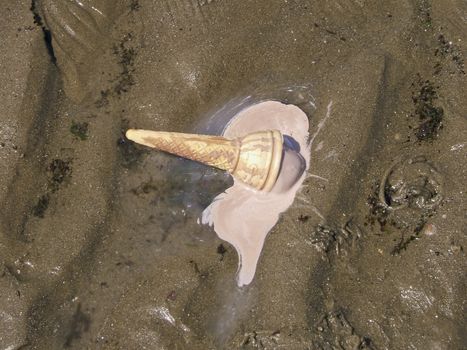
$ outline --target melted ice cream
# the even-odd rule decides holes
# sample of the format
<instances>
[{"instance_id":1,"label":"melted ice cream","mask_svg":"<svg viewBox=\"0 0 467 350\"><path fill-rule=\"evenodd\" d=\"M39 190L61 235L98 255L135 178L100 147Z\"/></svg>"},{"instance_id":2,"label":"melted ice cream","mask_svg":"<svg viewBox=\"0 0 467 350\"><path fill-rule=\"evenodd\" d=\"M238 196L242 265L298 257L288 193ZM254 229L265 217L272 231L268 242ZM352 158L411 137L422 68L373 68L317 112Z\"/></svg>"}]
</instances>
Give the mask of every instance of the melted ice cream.
<instances>
[{"instance_id":1,"label":"melted ice cream","mask_svg":"<svg viewBox=\"0 0 467 350\"><path fill-rule=\"evenodd\" d=\"M277 222L280 214L286 210L292 203L296 193L305 178L305 171L308 167L310 150L307 144L308 136L308 118L304 112L294 105L287 105L274 101L267 101L252 106L242 111L229 123L224 132L224 136L228 138L238 137L261 130L276 129L293 138L297 143L294 148L285 142L285 148L280 175L273 190L268 193L256 191L234 179L234 185L216 197L209 207L205 209L202 215L202 223L212 225L218 236L233 245L239 254L239 267L237 279L238 286L248 285L253 280L257 265L266 236Z\"/></svg>"}]
</instances>

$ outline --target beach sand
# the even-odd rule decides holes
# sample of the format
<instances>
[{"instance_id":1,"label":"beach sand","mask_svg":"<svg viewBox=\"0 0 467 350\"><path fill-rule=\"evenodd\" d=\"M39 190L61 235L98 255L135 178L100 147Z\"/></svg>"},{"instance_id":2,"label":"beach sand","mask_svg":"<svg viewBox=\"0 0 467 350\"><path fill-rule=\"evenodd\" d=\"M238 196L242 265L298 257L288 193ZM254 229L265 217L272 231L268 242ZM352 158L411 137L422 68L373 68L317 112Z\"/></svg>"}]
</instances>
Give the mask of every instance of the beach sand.
<instances>
[{"instance_id":1,"label":"beach sand","mask_svg":"<svg viewBox=\"0 0 467 350\"><path fill-rule=\"evenodd\" d=\"M0 349L459 349L467 345L465 310L467 142L466 25L467 4L461 0L380 2L337 0L323 2L250 0L82 1L1 1L0 97L3 105L0 118ZM217 238L212 228L197 223L204 208L233 182L225 173L135 145L123 137L126 128L192 132L205 128L208 117L232 101L253 95L288 103L303 99L299 85L308 92L310 135L314 135L329 111L329 117L312 144L309 174L294 202L267 237L253 283L239 290L235 282L238 258L233 247Z\"/></svg>"}]
</instances>

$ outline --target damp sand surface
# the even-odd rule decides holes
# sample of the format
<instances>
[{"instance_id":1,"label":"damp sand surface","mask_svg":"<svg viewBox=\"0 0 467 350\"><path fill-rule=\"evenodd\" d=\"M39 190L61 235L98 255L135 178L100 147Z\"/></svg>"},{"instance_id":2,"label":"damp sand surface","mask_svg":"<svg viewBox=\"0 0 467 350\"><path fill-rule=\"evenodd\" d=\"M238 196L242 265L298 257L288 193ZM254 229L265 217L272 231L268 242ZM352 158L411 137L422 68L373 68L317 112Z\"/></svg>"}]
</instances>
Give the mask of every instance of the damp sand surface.
<instances>
[{"instance_id":1,"label":"damp sand surface","mask_svg":"<svg viewBox=\"0 0 467 350\"><path fill-rule=\"evenodd\" d=\"M0 120L0 348L5 349L220 349L317 349L461 349L466 346L465 293L465 237L466 129L466 3L461 1L387 1L376 4L343 0L322 2L244 1L106 1L85 2L40 0L31 2L3 2L0 26L4 48L0 53L0 66L2 111ZM129 143L122 135L129 128L191 132L201 128L219 111L266 99L296 105L307 115L311 138L315 135L306 177L293 202L267 235L252 283L240 289L235 284L238 262L236 248L217 237L212 228L196 222L213 199L232 185L232 179L223 173Z\"/></svg>"}]
</instances>

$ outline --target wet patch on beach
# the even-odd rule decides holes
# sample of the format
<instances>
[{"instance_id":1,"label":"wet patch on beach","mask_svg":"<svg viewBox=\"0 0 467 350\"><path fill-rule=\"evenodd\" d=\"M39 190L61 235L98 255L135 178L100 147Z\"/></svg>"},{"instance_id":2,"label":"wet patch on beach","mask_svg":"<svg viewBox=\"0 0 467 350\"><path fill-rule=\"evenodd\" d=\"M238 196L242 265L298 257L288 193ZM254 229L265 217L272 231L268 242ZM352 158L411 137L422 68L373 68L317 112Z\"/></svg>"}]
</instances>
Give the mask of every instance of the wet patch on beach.
<instances>
[{"instance_id":1,"label":"wet patch on beach","mask_svg":"<svg viewBox=\"0 0 467 350\"><path fill-rule=\"evenodd\" d=\"M0 296L0 349L165 348L214 349L320 348L325 349L450 349L464 346L465 224L465 136L467 131L465 89L465 4L458 1L392 1L376 4L343 0L309 3L254 1L246 4L224 1L76 1L38 0L28 3L12 2L3 7L5 49L0 54L0 62L9 68L0 72L4 118L0 127L0 200ZM198 224L202 212L233 180L223 172L136 145L125 138L127 128L220 134L234 113L250 103L266 100L295 104L307 114L313 140L309 173L292 206L281 215L265 241L255 278L248 288L236 288L237 255L233 246L219 239L210 227Z\"/></svg>"}]
</instances>

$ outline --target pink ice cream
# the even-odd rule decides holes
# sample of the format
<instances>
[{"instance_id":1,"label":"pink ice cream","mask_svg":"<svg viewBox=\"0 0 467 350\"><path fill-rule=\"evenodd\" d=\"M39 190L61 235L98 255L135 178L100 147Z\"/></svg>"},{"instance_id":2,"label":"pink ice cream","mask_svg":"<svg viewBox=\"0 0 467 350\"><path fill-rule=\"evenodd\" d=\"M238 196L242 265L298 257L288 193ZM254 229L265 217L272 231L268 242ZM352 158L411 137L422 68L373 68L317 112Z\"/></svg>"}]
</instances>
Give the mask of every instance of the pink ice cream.
<instances>
[{"instance_id":1,"label":"pink ice cream","mask_svg":"<svg viewBox=\"0 0 467 350\"><path fill-rule=\"evenodd\" d=\"M247 108L233 118L224 131L224 136L228 138L234 138L258 131L272 129L277 129L285 135L284 150L281 171L273 190L269 193L256 191L234 179L234 185L218 196L214 200L204 211L202 215L202 223L211 225L219 237L233 245L239 254L239 266L237 280L238 287L250 284L254 277L258 261L267 235L277 222L280 214L286 210L293 202L297 191L305 178L305 171L308 167L310 152L308 145L308 119L305 113L294 105L287 105L274 101L265 101Z\"/></svg>"}]
</instances>

